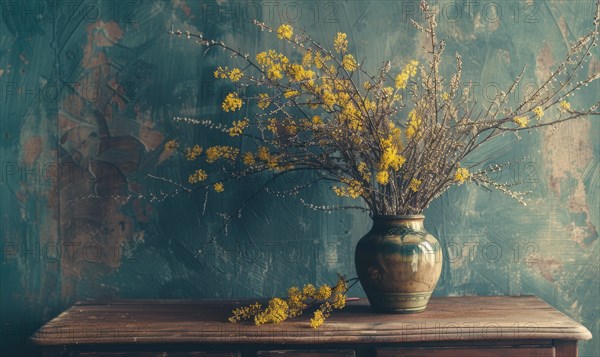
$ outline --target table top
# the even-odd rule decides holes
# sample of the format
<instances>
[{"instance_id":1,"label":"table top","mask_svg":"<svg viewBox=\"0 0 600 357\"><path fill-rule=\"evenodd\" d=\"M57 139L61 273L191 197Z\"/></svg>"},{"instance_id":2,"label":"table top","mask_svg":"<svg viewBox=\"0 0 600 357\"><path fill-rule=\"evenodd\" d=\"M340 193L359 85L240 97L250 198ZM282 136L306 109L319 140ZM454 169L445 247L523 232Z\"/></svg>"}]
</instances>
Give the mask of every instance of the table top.
<instances>
[{"instance_id":1,"label":"table top","mask_svg":"<svg viewBox=\"0 0 600 357\"><path fill-rule=\"evenodd\" d=\"M539 340L543 339L584 340L591 339L592 335L586 328L534 296L512 297L508 296L432 297L425 312L414 314L377 314L371 312L367 300L349 301L343 310L333 312L332 316L318 329L311 328L309 324L310 314L275 325L254 326L251 322L231 323L227 321L232 309L253 302L253 300L121 300L106 302L80 302L65 311L45 325L32 336L31 340L35 345L46 346L84 344L139 343L149 344L158 343L237 344L306 344L349 343L360 344L447 341L502 340Z\"/></svg>"}]
</instances>

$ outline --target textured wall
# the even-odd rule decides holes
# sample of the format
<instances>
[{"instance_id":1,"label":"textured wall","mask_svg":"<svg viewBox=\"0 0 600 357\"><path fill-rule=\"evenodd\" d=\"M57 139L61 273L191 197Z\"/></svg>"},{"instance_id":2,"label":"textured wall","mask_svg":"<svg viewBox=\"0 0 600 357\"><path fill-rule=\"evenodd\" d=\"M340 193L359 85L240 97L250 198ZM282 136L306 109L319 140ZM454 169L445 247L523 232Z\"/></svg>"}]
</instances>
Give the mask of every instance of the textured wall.
<instances>
[{"instance_id":1,"label":"textured wall","mask_svg":"<svg viewBox=\"0 0 600 357\"><path fill-rule=\"evenodd\" d=\"M178 137L205 145L215 140L203 130L171 122L173 115L229 121L231 116L220 116L219 105L226 88L211 77L215 66L229 63L219 51L205 55L192 42L168 36L171 24L232 43L251 53L274 44L273 36L256 30L249 22L254 16L274 26L290 21L296 29L304 27L320 41L330 41L337 31L347 32L357 58L366 58L368 67L374 69L387 58L395 68L422 54L421 39L407 20L416 13L416 1L333 1L329 2L229 1L18 1L2 0L0 23L0 204L2 247L1 293L2 353L24 351L27 335L76 300L106 298L217 298L270 296L282 293L291 284L332 282L338 272L353 277L353 245L369 228L369 218L358 212L319 213L302 206L295 197L280 199L266 193L259 194L212 244L205 245L223 224L219 212L232 212L259 187L265 179L248 180L229 186L224 194L187 193L158 202L150 199L122 199L130 193L170 191L175 187L144 176L148 172L178 180L187 177L188 165L162 153L165 140ZM449 191L427 210L426 227L444 243L448 258L436 295L535 294L584 325L597 337L581 344L580 353L585 356L599 356L600 257L597 227L600 222L600 122L589 118L565 125L551 137L546 130L523 135L523 141L509 135L488 145L473 161L502 162L527 158L501 173L500 181L514 181L520 189L533 190L526 208L499 194L464 185ZM440 2L440 34L448 38L447 54L462 53L466 80L472 80L482 101L493 95L496 83L505 87L524 65L528 65L527 82L535 86L566 51L568 43L591 27L593 1L483 1L471 2ZM339 202L324 185L304 191L305 200L318 204ZM594 103L598 98L598 85L572 102L574 106ZM279 188L303 180L296 175L274 185ZM600 67L597 56L588 70L596 73ZM358 286L350 295L365 296Z\"/></svg>"}]
</instances>

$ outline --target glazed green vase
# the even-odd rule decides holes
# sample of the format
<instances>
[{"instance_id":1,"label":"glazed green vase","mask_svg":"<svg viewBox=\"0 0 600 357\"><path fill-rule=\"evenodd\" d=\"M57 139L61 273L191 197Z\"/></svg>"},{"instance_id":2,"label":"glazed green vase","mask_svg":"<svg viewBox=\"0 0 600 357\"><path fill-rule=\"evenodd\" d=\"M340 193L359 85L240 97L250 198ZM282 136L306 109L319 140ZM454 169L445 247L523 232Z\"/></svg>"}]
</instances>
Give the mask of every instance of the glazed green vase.
<instances>
[{"instance_id":1,"label":"glazed green vase","mask_svg":"<svg viewBox=\"0 0 600 357\"><path fill-rule=\"evenodd\" d=\"M424 311L441 274L442 266L442 251L438 240L426 231L423 226L424 216L418 215L398 216L374 216L372 229L358 242L355 252L355 263L359 280L366 293L373 312L394 313L414 313Z\"/></svg>"}]
</instances>

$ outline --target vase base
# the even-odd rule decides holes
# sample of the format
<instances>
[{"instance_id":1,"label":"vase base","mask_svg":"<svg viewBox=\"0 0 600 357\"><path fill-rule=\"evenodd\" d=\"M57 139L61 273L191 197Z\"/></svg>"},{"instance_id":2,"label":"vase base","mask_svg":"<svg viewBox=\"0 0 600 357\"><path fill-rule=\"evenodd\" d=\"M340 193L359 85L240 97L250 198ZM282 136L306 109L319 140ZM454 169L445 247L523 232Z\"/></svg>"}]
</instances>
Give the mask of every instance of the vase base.
<instances>
[{"instance_id":1,"label":"vase base","mask_svg":"<svg viewBox=\"0 0 600 357\"><path fill-rule=\"evenodd\" d=\"M380 313L407 314L424 312L426 308L432 292L421 292L417 293L372 293L368 295L368 298L373 312Z\"/></svg>"}]
</instances>

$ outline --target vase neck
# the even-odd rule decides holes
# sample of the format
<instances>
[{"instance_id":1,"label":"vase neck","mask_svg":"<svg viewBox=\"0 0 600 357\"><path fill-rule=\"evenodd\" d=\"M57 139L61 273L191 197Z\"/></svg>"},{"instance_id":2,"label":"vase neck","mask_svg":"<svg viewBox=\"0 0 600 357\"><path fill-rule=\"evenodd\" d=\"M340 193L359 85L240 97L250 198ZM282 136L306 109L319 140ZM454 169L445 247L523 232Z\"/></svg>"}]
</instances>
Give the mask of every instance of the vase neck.
<instances>
[{"instance_id":1,"label":"vase neck","mask_svg":"<svg viewBox=\"0 0 600 357\"><path fill-rule=\"evenodd\" d=\"M408 227L414 230L423 230L424 228L423 224L425 216L423 215L377 215L373 217L373 227L394 226L399 226Z\"/></svg>"}]
</instances>

